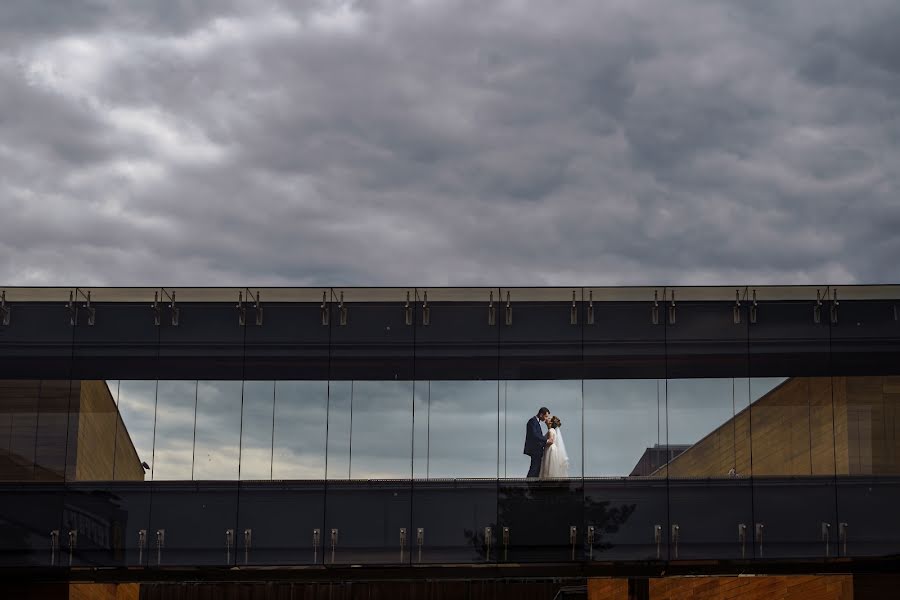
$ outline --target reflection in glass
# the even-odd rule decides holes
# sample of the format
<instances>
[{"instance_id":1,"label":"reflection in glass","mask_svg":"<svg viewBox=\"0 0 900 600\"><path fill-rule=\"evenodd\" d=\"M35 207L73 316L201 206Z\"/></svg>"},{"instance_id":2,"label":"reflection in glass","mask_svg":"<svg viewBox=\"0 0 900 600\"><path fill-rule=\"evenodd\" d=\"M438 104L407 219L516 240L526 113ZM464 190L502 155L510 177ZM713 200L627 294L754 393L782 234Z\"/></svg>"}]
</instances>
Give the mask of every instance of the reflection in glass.
<instances>
[{"instance_id":1,"label":"reflection in glass","mask_svg":"<svg viewBox=\"0 0 900 600\"><path fill-rule=\"evenodd\" d=\"M410 478L412 466L412 435L413 381L357 381L353 382L351 402L351 477L355 479L381 479Z\"/></svg>"},{"instance_id":2,"label":"reflection in glass","mask_svg":"<svg viewBox=\"0 0 900 600\"><path fill-rule=\"evenodd\" d=\"M324 479L326 462L326 436L331 424L327 423L328 381L275 381L273 479Z\"/></svg>"},{"instance_id":3,"label":"reflection in glass","mask_svg":"<svg viewBox=\"0 0 900 600\"><path fill-rule=\"evenodd\" d=\"M197 381L159 381L157 389L156 420L153 451L152 476L154 480L191 480L192 470L194 446L194 427L196 408Z\"/></svg>"},{"instance_id":4,"label":"reflection in glass","mask_svg":"<svg viewBox=\"0 0 900 600\"><path fill-rule=\"evenodd\" d=\"M38 404L41 380L5 380L0 383L0 399L0 459L0 480L8 481L13 480L31 480L34 476L35 443L37 434Z\"/></svg>"},{"instance_id":5,"label":"reflection in glass","mask_svg":"<svg viewBox=\"0 0 900 600\"><path fill-rule=\"evenodd\" d=\"M275 385L274 381L245 381L243 387L242 413L240 428L240 480L255 480L272 479L273 430L273 420Z\"/></svg>"},{"instance_id":6,"label":"reflection in glass","mask_svg":"<svg viewBox=\"0 0 900 600\"><path fill-rule=\"evenodd\" d=\"M430 409L429 398L431 381L415 381L414 386L413 419L413 479L424 479L428 477L429 457L429 429Z\"/></svg>"},{"instance_id":7,"label":"reflection in glass","mask_svg":"<svg viewBox=\"0 0 900 600\"><path fill-rule=\"evenodd\" d=\"M426 423L427 440L425 457L420 455L420 445L418 439L416 462L424 462L426 478L452 478L497 477L496 459L498 448L497 432L498 424L497 401L498 381L433 381L419 383L417 391L423 387L426 395L428 411L425 415L416 414L417 432L421 421Z\"/></svg>"},{"instance_id":8,"label":"reflection in glass","mask_svg":"<svg viewBox=\"0 0 900 600\"><path fill-rule=\"evenodd\" d=\"M664 381L654 379L638 380L584 380L585 414L585 476L597 477L649 476L668 461L665 440L665 394Z\"/></svg>"},{"instance_id":9,"label":"reflection in glass","mask_svg":"<svg viewBox=\"0 0 900 600\"><path fill-rule=\"evenodd\" d=\"M118 408L119 416L116 432L116 459L114 467L114 479L119 480L152 479L151 473L138 472L132 466L136 461L139 465L145 461L149 466L153 464L153 447L157 386L156 380L122 380L118 387Z\"/></svg>"},{"instance_id":10,"label":"reflection in glass","mask_svg":"<svg viewBox=\"0 0 900 600\"><path fill-rule=\"evenodd\" d=\"M193 471L193 479L198 480L210 479L221 480L233 480L238 478L241 417L242 381L199 381L197 389L197 402Z\"/></svg>"},{"instance_id":11,"label":"reflection in glass","mask_svg":"<svg viewBox=\"0 0 900 600\"><path fill-rule=\"evenodd\" d=\"M832 418L832 394L831 377L793 377L782 380L770 378L754 378L750 380L751 398L756 398L751 407L752 431L753 473L758 476L821 475L834 473L834 442ZM774 388L773 381L780 381Z\"/></svg>"},{"instance_id":12,"label":"reflection in glass","mask_svg":"<svg viewBox=\"0 0 900 600\"><path fill-rule=\"evenodd\" d=\"M523 452L526 426L527 420L536 415L540 407L547 407L552 415L559 417L562 423L561 429L569 459L568 477L582 477L582 382L578 380L512 380L501 382L500 398L504 405L505 424L504 433L506 462L504 466L503 477L524 478L528 472L530 460ZM542 425L542 431L546 433L546 426Z\"/></svg>"},{"instance_id":13,"label":"reflection in glass","mask_svg":"<svg viewBox=\"0 0 900 600\"><path fill-rule=\"evenodd\" d=\"M34 476L35 480L54 481L74 478L75 454L74 456L75 438L69 440L69 415L70 397L72 393L70 380L42 380L40 385L35 452ZM69 449L73 450L67 464L67 454ZM73 430L77 425L77 415L72 424ZM71 467L71 472L67 473L67 467Z\"/></svg>"},{"instance_id":14,"label":"reflection in glass","mask_svg":"<svg viewBox=\"0 0 900 600\"><path fill-rule=\"evenodd\" d=\"M669 477L726 477L737 474L749 474L749 462L738 466L735 442L736 430L736 397L735 382L734 378L716 378L712 379L670 379L667 383L667 426L669 449L673 454L668 471Z\"/></svg>"},{"instance_id":15,"label":"reflection in glass","mask_svg":"<svg viewBox=\"0 0 900 600\"><path fill-rule=\"evenodd\" d=\"M837 466L839 474L865 475L900 475L900 376L866 376L862 377L833 377L835 412L834 421L837 451Z\"/></svg>"},{"instance_id":16,"label":"reflection in glass","mask_svg":"<svg viewBox=\"0 0 900 600\"><path fill-rule=\"evenodd\" d=\"M69 420L75 422L77 434L75 456L68 459L75 464L75 480L82 481L112 480L114 475L115 461L117 457L116 446L118 413L116 407L116 399L119 381L108 382L103 380L84 380L73 382L73 395L77 395L78 399L72 410ZM142 474L139 462L132 457L131 471Z\"/></svg>"},{"instance_id":17,"label":"reflection in glass","mask_svg":"<svg viewBox=\"0 0 900 600\"><path fill-rule=\"evenodd\" d=\"M351 411L351 402L354 381L333 381L328 384L326 475L328 479L350 479L351 437L352 418Z\"/></svg>"}]
</instances>

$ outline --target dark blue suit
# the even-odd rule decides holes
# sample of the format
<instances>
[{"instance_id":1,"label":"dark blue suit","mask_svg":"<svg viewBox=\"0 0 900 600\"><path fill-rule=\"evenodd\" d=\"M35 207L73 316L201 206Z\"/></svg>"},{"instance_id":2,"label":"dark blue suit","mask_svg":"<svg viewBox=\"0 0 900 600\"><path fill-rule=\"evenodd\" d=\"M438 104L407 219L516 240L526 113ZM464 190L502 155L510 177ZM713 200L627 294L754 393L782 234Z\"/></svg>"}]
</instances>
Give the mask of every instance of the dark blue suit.
<instances>
[{"instance_id":1,"label":"dark blue suit","mask_svg":"<svg viewBox=\"0 0 900 600\"><path fill-rule=\"evenodd\" d=\"M528 420L526 424L526 434L524 450L524 454L531 457L531 462L527 477L531 478L539 476L541 463L544 451L546 445L546 441L541 429L540 422L536 416Z\"/></svg>"}]
</instances>

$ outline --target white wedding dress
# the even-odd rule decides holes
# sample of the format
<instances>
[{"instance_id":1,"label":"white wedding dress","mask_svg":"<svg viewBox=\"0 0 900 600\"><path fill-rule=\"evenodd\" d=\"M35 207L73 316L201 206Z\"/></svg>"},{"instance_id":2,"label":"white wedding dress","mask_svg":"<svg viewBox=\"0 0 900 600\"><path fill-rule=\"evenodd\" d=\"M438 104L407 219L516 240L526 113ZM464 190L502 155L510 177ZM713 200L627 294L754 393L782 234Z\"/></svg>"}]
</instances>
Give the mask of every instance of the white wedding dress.
<instances>
[{"instance_id":1,"label":"white wedding dress","mask_svg":"<svg viewBox=\"0 0 900 600\"><path fill-rule=\"evenodd\" d=\"M565 445L559 428L548 429L547 438L554 441L552 444L546 447L543 455L539 477L539 479L543 479L564 478L568 477L569 458L566 452Z\"/></svg>"}]
</instances>

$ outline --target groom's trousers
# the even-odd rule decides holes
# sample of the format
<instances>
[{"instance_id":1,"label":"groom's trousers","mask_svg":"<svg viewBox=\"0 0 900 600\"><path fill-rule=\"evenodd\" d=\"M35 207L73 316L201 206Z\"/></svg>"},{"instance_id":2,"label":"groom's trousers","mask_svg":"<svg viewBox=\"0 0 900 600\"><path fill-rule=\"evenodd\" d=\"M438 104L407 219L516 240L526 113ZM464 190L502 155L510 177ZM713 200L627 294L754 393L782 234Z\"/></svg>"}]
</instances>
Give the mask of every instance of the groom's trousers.
<instances>
[{"instance_id":1,"label":"groom's trousers","mask_svg":"<svg viewBox=\"0 0 900 600\"><path fill-rule=\"evenodd\" d=\"M539 476L542 459L542 455L531 455L531 461L529 470L527 476L529 478L536 478Z\"/></svg>"}]
</instances>

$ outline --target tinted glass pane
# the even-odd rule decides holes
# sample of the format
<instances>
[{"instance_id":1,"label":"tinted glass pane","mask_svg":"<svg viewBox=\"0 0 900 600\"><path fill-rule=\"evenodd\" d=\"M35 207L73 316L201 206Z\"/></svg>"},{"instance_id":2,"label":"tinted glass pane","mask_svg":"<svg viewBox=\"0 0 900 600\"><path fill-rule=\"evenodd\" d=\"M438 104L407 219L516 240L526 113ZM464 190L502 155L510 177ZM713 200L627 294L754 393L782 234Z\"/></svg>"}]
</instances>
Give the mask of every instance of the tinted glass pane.
<instances>
[{"instance_id":1,"label":"tinted glass pane","mask_svg":"<svg viewBox=\"0 0 900 600\"><path fill-rule=\"evenodd\" d=\"M119 383L118 404L119 418L117 423L116 444L116 459L114 479L121 480L150 479L152 475L142 467L140 471L134 468L135 463L140 466L143 462L152 467L153 459L153 447L157 381L124 380Z\"/></svg>"},{"instance_id":2,"label":"tinted glass pane","mask_svg":"<svg viewBox=\"0 0 900 600\"><path fill-rule=\"evenodd\" d=\"M78 533L74 563L80 565L103 566L128 566L147 565L149 560L148 537L151 497L149 484L110 483L101 484L78 484L69 486L66 491L63 515L63 531L74 530Z\"/></svg>"},{"instance_id":3,"label":"tinted glass pane","mask_svg":"<svg viewBox=\"0 0 900 600\"><path fill-rule=\"evenodd\" d=\"M900 546L900 518L895 507L900 499L900 463L900 378L892 375L833 377L835 442L838 489L838 509L839 521L835 535L837 542L837 552L844 556L879 556L896 555Z\"/></svg>"},{"instance_id":4,"label":"tinted glass pane","mask_svg":"<svg viewBox=\"0 0 900 600\"><path fill-rule=\"evenodd\" d=\"M278 381L275 385L275 411L273 477L277 479L324 479L326 463L326 436L330 430L327 421L328 381ZM344 453L344 476L348 463L348 453ZM341 415L331 425L337 430ZM340 462L340 452L336 450L335 461ZM348 401L347 422L349 426L349 405Z\"/></svg>"},{"instance_id":5,"label":"tinted glass pane","mask_svg":"<svg viewBox=\"0 0 900 600\"><path fill-rule=\"evenodd\" d=\"M272 479L273 428L275 383L271 381L245 381L243 389L242 414L240 429L240 478L246 480Z\"/></svg>"},{"instance_id":6,"label":"tinted glass pane","mask_svg":"<svg viewBox=\"0 0 900 600\"><path fill-rule=\"evenodd\" d=\"M499 485L498 512L499 532L497 545L499 562L553 562L581 560L582 543L580 530L584 519L584 492L581 480L552 480L532 480L524 482L504 481Z\"/></svg>"},{"instance_id":7,"label":"tinted glass pane","mask_svg":"<svg viewBox=\"0 0 900 600\"><path fill-rule=\"evenodd\" d=\"M464 478L485 477L496 478L497 474L498 430L497 393L498 385L497 381L433 381L418 383L427 399L426 413L416 413L417 429L420 421L426 423L426 434L425 456L417 455L417 462L422 461L425 465L425 476L431 478Z\"/></svg>"},{"instance_id":8,"label":"tinted glass pane","mask_svg":"<svg viewBox=\"0 0 900 600\"><path fill-rule=\"evenodd\" d=\"M7 566L68 566L67 556L68 552L67 533L61 528L62 504L64 489L61 484L52 484L31 482L27 484L3 484L0 488L0 529L3 533L0 537L0 562Z\"/></svg>"},{"instance_id":9,"label":"tinted glass pane","mask_svg":"<svg viewBox=\"0 0 900 600\"><path fill-rule=\"evenodd\" d=\"M900 502L900 479L895 476L846 476L838 478L838 507L840 521L837 526L837 530L832 532L832 539L836 542L831 551L843 556L896 556L900 549L900 511L896 510Z\"/></svg>"},{"instance_id":10,"label":"tinted glass pane","mask_svg":"<svg viewBox=\"0 0 900 600\"><path fill-rule=\"evenodd\" d=\"M410 563L410 532L411 501L410 482L354 481L350 482L329 482L326 492L326 525L324 534L325 563Z\"/></svg>"},{"instance_id":11,"label":"tinted glass pane","mask_svg":"<svg viewBox=\"0 0 900 600\"><path fill-rule=\"evenodd\" d=\"M748 438L750 421L748 410L748 387L745 379L720 378L716 379L672 379L667 382L667 396L669 448L672 458L664 471L669 475L670 529L670 558L748 558L751 554L748 525L752 522L752 501L749 477L751 468Z\"/></svg>"},{"instance_id":12,"label":"tinted glass pane","mask_svg":"<svg viewBox=\"0 0 900 600\"><path fill-rule=\"evenodd\" d=\"M751 407L753 463L753 473L758 476L777 475L792 476L834 474L834 446L832 416L832 390L831 379L826 377L791 377L786 379L774 378L753 378L750 382L750 391L753 402Z\"/></svg>"},{"instance_id":13,"label":"tinted glass pane","mask_svg":"<svg viewBox=\"0 0 900 600\"><path fill-rule=\"evenodd\" d=\"M157 389L156 418L152 470L152 479L157 480L190 480L192 476L194 445L194 429L197 387L197 381L160 381Z\"/></svg>"},{"instance_id":14,"label":"tinted glass pane","mask_svg":"<svg viewBox=\"0 0 900 600\"><path fill-rule=\"evenodd\" d=\"M73 412L72 419L77 420L77 438L75 462L75 481L113 480L114 476L116 453L117 422L118 418L115 395L118 390L117 382L109 382L102 380L83 380L73 385L73 392L78 394L77 410ZM139 462L135 462L132 466L142 471Z\"/></svg>"},{"instance_id":15,"label":"tinted glass pane","mask_svg":"<svg viewBox=\"0 0 900 600\"><path fill-rule=\"evenodd\" d=\"M238 541L236 529L238 490L237 483L223 482L155 482L153 488L150 534L150 566L193 565L233 565L237 563Z\"/></svg>"},{"instance_id":16,"label":"tinted glass pane","mask_svg":"<svg viewBox=\"0 0 900 600\"><path fill-rule=\"evenodd\" d=\"M754 528L755 554L766 558L789 557L824 557L834 550L836 525L837 525L834 482L835 466L835 444L833 420L833 385L830 377L788 377L783 380L754 378L750 380L752 445L754 485Z\"/></svg>"},{"instance_id":17,"label":"tinted glass pane","mask_svg":"<svg viewBox=\"0 0 900 600\"><path fill-rule=\"evenodd\" d=\"M540 408L548 408L551 416L558 417L562 424L559 428L559 437L564 441L556 447L565 453L568 465L561 470L554 472L554 476L580 477L582 461L582 393L580 380L519 380L521 381L502 381L500 391L504 421L505 459L503 477L516 478L526 477L531 467L531 456L524 453L527 428L530 420L537 415ZM542 437L547 435L547 424L540 423ZM548 447L543 454L550 463L552 452ZM544 457L537 457L539 465ZM560 461L560 466L566 462Z\"/></svg>"},{"instance_id":18,"label":"tinted glass pane","mask_svg":"<svg viewBox=\"0 0 900 600\"><path fill-rule=\"evenodd\" d=\"M649 379L645 380L584 380L585 408L585 476L619 477L633 475L651 475L668 461L665 440L665 381Z\"/></svg>"},{"instance_id":19,"label":"tinted glass pane","mask_svg":"<svg viewBox=\"0 0 900 600\"><path fill-rule=\"evenodd\" d=\"M42 380L39 400L35 454L35 466L34 475L36 480L55 481L66 478L75 479L75 449L77 430L78 391L73 389L69 380ZM70 420L70 405L74 396L74 417Z\"/></svg>"},{"instance_id":20,"label":"tinted glass pane","mask_svg":"<svg viewBox=\"0 0 900 600\"><path fill-rule=\"evenodd\" d=\"M200 381L198 385L193 477L196 480L229 480L238 478L241 422L242 381Z\"/></svg>"},{"instance_id":21,"label":"tinted glass pane","mask_svg":"<svg viewBox=\"0 0 900 600\"><path fill-rule=\"evenodd\" d=\"M835 442L837 453L837 468L839 474L865 475L900 475L900 389L900 376L864 376L860 377L834 377Z\"/></svg>"},{"instance_id":22,"label":"tinted glass pane","mask_svg":"<svg viewBox=\"0 0 900 600\"><path fill-rule=\"evenodd\" d=\"M318 564L323 563L322 540L324 509L324 484L320 481L299 482L263 482L242 483L240 488L239 517L237 536L237 564L264 565L289 564L293 565Z\"/></svg>"},{"instance_id":23,"label":"tinted glass pane","mask_svg":"<svg viewBox=\"0 0 900 600\"><path fill-rule=\"evenodd\" d=\"M352 384L351 411L352 424L351 439L351 478L358 479L411 478L413 381L357 381Z\"/></svg>"},{"instance_id":24,"label":"tinted glass pane","mask_svg":"<svg viewBox=\"0 0 900 600\"><path fill-rule=\"evenodd\" d=\"M584 505L586 556L588 560L610 561L617 560L666 560L669 535L668 520L667 481L661 478L632 477L632 478L585 480Z\"/></svg>"},{"instance_id":25,"label":"tinted glass pane","mask_svg":"<svg viewBox=\"0 0 900 600\"><path fill-rule=\"evenodd\" d=\"M351 430L352 426L351 405L351 400L353 393L354 381L331 381L328 386L327 450L326 457L326 474L328 479L349 479L351 475Z\"/></svg>"},{"instance_id":26,"label":"tinted glass pane","mask_svg":"<svg viewBox=\"0 0 900 600\"><path fill-rule=\"evenodd\" d=\"M433 481L416 482L413 487L413 512L412 529L410 533L411 558L414 563L469 563L494 562L498 559L496 536L499 532L497 525L497 484L496 480L470 481Z\"/></svg>"},{"instance_id":27,"label":"tinted glass pane","mask_svg":"<svg viewBox=\"0 0 900 600\"><path fill-rule=\"evenodd\" d=\"M35 444L37 434L38 414L38 404L41 384L40 380L1 380L0 385L0 457L0 479L5 481L18 480L31 480L34 476Z\"/></svg>"},{"instance_id":28,"label":"tinted glass pane","mask_svg":"<svg viewBox=\"0 0 900 600\"><path fill-rule=\"evenodd\" d=\"M430 459L429 450L429 437L430 415L429 409L430 381L415 381L414 386L413 413L413 454L412 477L418 479L427 478Z\"/></svg>"}]
</instances>

